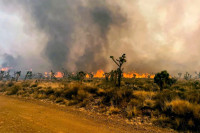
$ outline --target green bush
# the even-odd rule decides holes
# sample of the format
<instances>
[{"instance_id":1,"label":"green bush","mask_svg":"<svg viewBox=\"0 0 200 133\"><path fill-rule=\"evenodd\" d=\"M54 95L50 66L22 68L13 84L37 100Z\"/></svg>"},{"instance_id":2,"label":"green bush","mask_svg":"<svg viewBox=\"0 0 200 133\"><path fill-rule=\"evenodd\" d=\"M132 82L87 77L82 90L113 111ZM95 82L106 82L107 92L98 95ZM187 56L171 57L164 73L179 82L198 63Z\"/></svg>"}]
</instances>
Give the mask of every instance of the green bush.
<instances>
[{"instance_id":1,"label":"green bush","mask_svg":"<svg viewBox=\"0 0 200 133\"><path fill-rule=\"evenodd\" d=\"M169 73L167 71L163 71L161 72L156 74L154 78L154 83L155 83L159 86L161 91L165 88L172 85L172 84L176 83L177 80L173 78L170 78Z\"/></svg>"}]
</instances>

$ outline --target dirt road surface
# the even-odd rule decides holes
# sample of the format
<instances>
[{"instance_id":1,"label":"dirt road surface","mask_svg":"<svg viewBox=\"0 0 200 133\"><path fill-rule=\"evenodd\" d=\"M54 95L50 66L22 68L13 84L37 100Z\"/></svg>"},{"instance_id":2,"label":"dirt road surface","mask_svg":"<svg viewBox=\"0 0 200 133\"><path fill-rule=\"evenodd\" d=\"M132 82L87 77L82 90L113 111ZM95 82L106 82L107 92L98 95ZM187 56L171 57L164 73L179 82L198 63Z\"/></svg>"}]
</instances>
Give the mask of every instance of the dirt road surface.
<instances>
[{"instance_id":1,"label":"dirt road surface","mask_svg":"<svg viewBox=\"0 0 200 133\"><path fill-rule=\"evenodd\" d=\"M170 132L163 129L158 128L146 127L141 127L125 124L120 123L122 122L117 122L114 120L109 120L108 118L92 116L87 113L76 110L66 107L60 107L56 105L45 103L38 101L21 99L5 96L0 95L0 133L107 133L136 132L154 132L152 133L161 132Z\"/></svg>"}]
</instances>

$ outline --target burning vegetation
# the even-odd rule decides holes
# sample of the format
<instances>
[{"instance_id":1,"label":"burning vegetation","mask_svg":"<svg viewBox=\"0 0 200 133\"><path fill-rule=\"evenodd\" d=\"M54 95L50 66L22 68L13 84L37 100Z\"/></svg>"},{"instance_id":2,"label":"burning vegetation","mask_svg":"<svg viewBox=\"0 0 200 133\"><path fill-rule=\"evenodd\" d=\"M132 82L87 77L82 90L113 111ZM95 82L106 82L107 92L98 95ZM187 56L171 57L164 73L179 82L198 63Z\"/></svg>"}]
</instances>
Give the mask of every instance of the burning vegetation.
<instances>
[{"instance_id":1,"label":"burning vegetation","mask_svg":"<svg viewBox=\"0 0 200 133\"><path fill-rule=\"evenodd\" d=\"M135 79L136 78L149 78L153 79L155 75L154 74L144 73L128 72L123 72L122 75L123 78ZM40 78L45 80L46 79L50 79L50 78L52 74L52 72L44 72L43 75L42 73L30 74L32 71L27 71L28 75L27 74L25 75L32 77L34 79L36 79L40 77ZM96 72L87 73L85 77L86 79L97 78L103 78L107 77L105 75L106 71L105 73L101 68L100 70L96 70L98 71ZM13 74L14 75L10 74L11 68L2 68L1 70L3 74L3 78L6 79L6 73L10 72L9 73L10 78L8 79L14 78L15 72L14 70ZM54 76L55 78L60 79L64 78L64 72L59 71L54 74ZM111 78L111 76L113 72L112 70L111 72L110 72L108 77ZM74 71L73 73L68 73L68 77L70 75L75 75ZM38 77L38 75L39 75L42 74L41 76ZM26 77L25 79L27 79Z\"/></svg>"},{"instance_id":2,"label":"burning vegetation","mask_svg":"<svg viewBox=\"0 0 200 133\"><path fill-rule=\"evenodd\" d=\"M194 69L198 70L200 66L198 62L200 54L198 50L200 40L199 36L200 30L199 26L200 14L199 1L188 2L176 1L168 1L164 0L147 2L147 0L129 1L118 0L114 2L106 0L102 1L98 0L41 0L4 0L0 0L1 14L6 22L0 23L0 26L5 28L2 32L3 38L1 44L6 47L1 52L0 87L1 94L14 95L39 99L47 99L57 103L64 104L68 106L72 105L94 110L108 115L119 114L133 121L138 117L142 118L141 122L150 121L155 124L164 127L169 127L181 131L189 131L200 132L200 72L191 73ZM126 53L117 58L113 56L108 59L109 55L116 55L123 50ZM165 69L173 73L180 71L177 75L170 75ZM13 46L24 49L10 50ZM31 66L34 69L28 70ZM138 70L136 71L126 71L128 70ZM134 64L134 68L130 67ZM3 26L8 23L8 26Z\"/></svg>"},{"instance_id":3,"label":"burning vegetation","mask_svg":"<svg viewBox=\"0 0 200 133\"><path fill-rule=\"evenodd\" d=\"M182 73L178 73L178 78L171 77L167 71L163 71L154 75L146 73L142 74L139 74L135 72L124 72L123 64L126 63L126 55L124 54L116 60L112 55L111 58L117 66L117 69L109 72L104 72L103 70L99 70L95 73L91 72L77 71L79 72L69 72L64 69L59 72L54 72L52 69L50 72L40 73L33 73L33 71L27 71L23 77L21 71L15 71L11 68L2 68L0 75L0 92L7 95L16 95L29 98L42 99L47 99L57 103L64 104L67 106L74 106L83 108L108 115L120 115L125 117L131 121L137 121L148 124L155 124L164 127L169 127L181 131L199 131L200 115L200 104L199 106L200 98L200 88L199 73L195 72L196 77L192 77L187 71L182 78ZM10 71L15 74L11 76ZM138 120L138 117L143 118Z\"/></svg>"}]
</instances>

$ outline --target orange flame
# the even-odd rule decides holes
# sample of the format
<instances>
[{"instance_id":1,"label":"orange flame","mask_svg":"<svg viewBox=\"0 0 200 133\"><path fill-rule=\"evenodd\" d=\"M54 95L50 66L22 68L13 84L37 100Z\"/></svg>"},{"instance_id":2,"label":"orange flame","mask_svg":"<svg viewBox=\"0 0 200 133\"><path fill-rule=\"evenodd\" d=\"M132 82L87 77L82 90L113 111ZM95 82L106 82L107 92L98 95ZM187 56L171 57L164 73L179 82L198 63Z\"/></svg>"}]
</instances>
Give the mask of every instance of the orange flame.
<instances>
[{"instance_id":1,"label":"orange flame","mask_svg":"<svg viewBox=\"0 0 200 133\"><path fill-rule=\"evenodd\" d=\"M123 73L123 77L126 78L135 78L133 77L138 78L154 78L155 76L156 75L152 75L148 73L144 73L140 74L135 72L129 72L127 73Z\"/></svg>"},{"instance_id":2,"label":"orange flame","mask_svg":"<svg viewBox=\"0 0 200 133\"><path fill-rule=\"evenodd\" d=\"M13 68L9 67L4 67L6 68L1 68L1 71L7 71Z\"/></svg>"},{"instance_id":3,"label":"orange flame","mask_svg":"<svg viewBox=\"0 0 200 133\"><path fill-rule=\"evenodd\" d=\"M48 72L45 72L44 74L44 78L45 76L47 79L48 75Z\"/></svg>"},{"instance_id":4,"label":"orange flame","mask_svg":"<svg viewBox=\"0 0 200 133\"><path fill-rule=\"evenodd\" d=\"M147 73L144 73L140 74L135 72L131 72L125 73L124 71L123 76L125 78L134 78L135 75L135 78L154 78L155 76L155 75ZM104 72L104 71L100 69L100 70L97 71L95 75L94 73L94 78L104 78L105 77ZM87 78L87 75L86 76Z\"/></svg>"},{"instance_id":5,"label":"orange flame","mask_svg":"<svg viewBox=\"0 0 200 133\"><path fill-rule=\"evenodd\" d=\"M56 72L55 77L58 78L62 78L63 77L63 73L61 72Z\"/></svg>"},{"instance_id":6,"label":"orange flame","mask_svg":"<svg viewBox=\"0 0 200 133\"><path fill-rule=\"evenodd\" d=\"M94 78L104 78L105 76L104 75L104 71L100 69L100 70L97 71L95 75L94 73Z\"/></svg>"},{"instance_id":7,"label":"orange flame","mask_svg":"<svg viewBox=\"0 0 200 133\"><path fill-rule=\"evenodd\" d=\"M90 78L89 74L86 74L86 78Z\"/></svg>"},{"instance_id":8,"label":"orange flame","mask_svg":"<svg viewBox=\"0 0 200 133\"><path fill-rule=\"evenodd\" d=\"M141 73L141 74L134 72L129 72L125 73L124 71L123 76L125 78L135 78L133 77L138 78L154 78L155 76L155 75L147 73ZM99 69L96 73L95 72L93 77L96 78L103 78L106 76L104 75L105 73L104 71L100 69L100 71ZM61 72L56 72L55 77L58 78L63 78L63 73ZM51 74L51 73L45 72L44 75L45 77L49 77L47 76ZM90 75L88 74L87 73L85 77L87 78L90 78ZM73 72L72 74L74 74Z\"/></svg>"}]
</instances>

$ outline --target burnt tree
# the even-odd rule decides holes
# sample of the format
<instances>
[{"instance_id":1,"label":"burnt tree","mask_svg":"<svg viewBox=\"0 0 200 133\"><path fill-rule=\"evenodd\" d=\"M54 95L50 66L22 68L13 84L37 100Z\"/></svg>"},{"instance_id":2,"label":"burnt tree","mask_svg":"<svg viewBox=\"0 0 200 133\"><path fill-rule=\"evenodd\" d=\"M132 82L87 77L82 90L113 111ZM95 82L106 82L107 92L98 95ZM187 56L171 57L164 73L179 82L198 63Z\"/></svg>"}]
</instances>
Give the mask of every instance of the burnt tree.
<instances>
[{"instance_id":1,"label":"burnt tree","mask_svg":"<svg viewBox=\"0 0 200 133\"><path fill-rule=\"evenodd\" d=\"M108 83L109 79L110 73L104 73L105 78Z\"/></svg>"},{"instance_id":2,"label":"burnt tree","mask_svg":"<svg viewBox=\"0 0 200 133\"><path fill-rule=\"evenodd\" d=\"M121 85L121 80L123 71L122 66L126 61L126 55L124 54L120 57L118 58L120 59L115 59L114 56L110 56L110 57L118 67L117 71L118 81L118 85L116 86L120 87Z\"/></svg>"}]
</instances>

